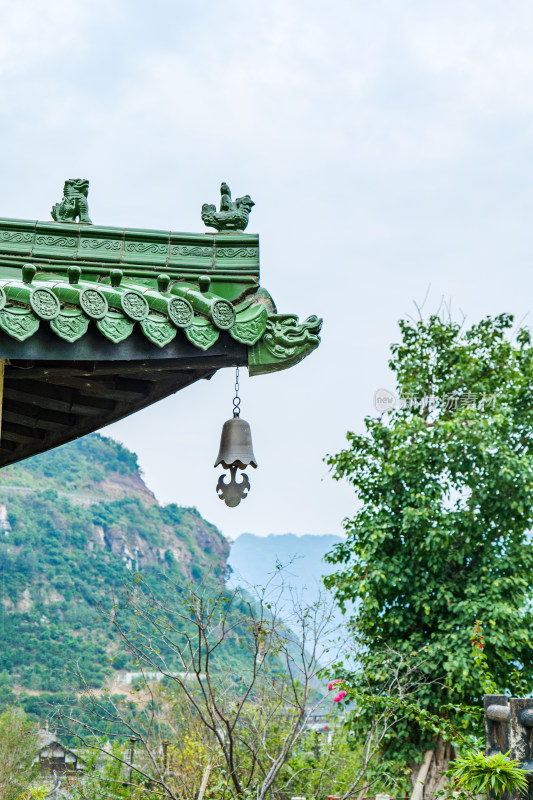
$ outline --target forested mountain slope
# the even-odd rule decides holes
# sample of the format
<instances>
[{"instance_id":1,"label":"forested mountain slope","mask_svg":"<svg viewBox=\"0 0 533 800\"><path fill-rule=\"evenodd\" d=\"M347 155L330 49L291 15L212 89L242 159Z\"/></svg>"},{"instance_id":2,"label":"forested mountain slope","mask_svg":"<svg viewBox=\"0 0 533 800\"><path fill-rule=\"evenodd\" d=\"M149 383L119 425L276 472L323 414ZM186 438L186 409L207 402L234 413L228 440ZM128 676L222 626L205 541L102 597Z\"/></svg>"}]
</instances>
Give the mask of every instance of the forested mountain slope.
<instances>
[{"instance_id":1,"label":"forested mountain slope","mask_svg":"<svg viewBox=\"0 0 533 800\"><path fill-rule=\"evenodd\" d=\"M209 579L222 584L225 578L228 543L216 528L204 520L196 510L175 505L160 506L141 478L136 456L114 440L94 434L0 471L0 684L9 683L16 691L55 692L67 690L75 663L95 687L103 684L110 670L129 667L126 657L118 651L116 635L99 608L109 609L126 581L138 572L164 596L171 581L185 585L209 575Z\"/></svg>"}]
</instances>

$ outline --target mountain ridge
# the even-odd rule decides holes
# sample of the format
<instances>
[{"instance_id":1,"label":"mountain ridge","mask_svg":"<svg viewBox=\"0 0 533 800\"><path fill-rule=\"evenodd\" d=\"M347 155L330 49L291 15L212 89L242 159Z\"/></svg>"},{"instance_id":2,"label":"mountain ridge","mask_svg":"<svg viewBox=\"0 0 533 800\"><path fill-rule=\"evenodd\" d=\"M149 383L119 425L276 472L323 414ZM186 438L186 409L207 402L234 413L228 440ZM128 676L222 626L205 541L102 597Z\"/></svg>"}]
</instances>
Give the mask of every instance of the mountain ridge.
<instances>
[{"instance_id":1,"label":"mountain ridge","mask_svg":"<svg viewBox=\"0 0 533 800\"><path fill-rule=\"evenodd\" d=\"M309 602L314 602L323 590L322 577L335 570L335 566L324 563L323 557L336 544L342 541L340 537L333 534L314 535L310 534L297 535L292 533L280 534L270 534L264 537L249 533L244 533L231 542L228 562L232 571L229 581L235 585L264 586L278 572L282 572L284 581L299 591L305 591Z\"/></svg>"}]
</instances>

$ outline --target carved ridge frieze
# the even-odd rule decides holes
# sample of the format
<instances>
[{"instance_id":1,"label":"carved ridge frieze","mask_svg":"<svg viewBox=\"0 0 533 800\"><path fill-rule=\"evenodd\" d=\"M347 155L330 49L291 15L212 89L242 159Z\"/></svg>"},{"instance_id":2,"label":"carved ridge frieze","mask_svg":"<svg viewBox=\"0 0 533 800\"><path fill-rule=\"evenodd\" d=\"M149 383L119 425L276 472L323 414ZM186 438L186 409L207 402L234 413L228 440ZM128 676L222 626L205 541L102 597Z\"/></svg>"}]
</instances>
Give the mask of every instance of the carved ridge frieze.
<instances>
[{"instance_id":1,"label":"carved ridge frieze","mask_svg":"<svg viewBox=\"0 0 533 800\"><path fill-rule=\"evenodd\" d=\"M33 239L33 234L29 232L9 231L0 231L0 241L10 243L23 244L27 244L32 243Z\"/></svg>"},{"instance_id":2,"label":"carved ridge frieze","mask_svg":"<svg viewBox=\"0 0 533 800\"><path fill-rule=\"evenodd\" d=\"M106 250L116 252L121 251L121 242L115 239L108 239L86 238L88 239L81 239L80 246L85 249L96 250Z\"/></svg>"},{"instance_id":3,"label":"carved ridge frieze","mask_svg":"<svg viewBox=\"0 0 533 800\"><path fill-rule=\"evenodd\" d=\"M170 245L170 256L195 257L206 257L208 258L212 256L212 247L208 246L196 246L174 245Z\"/></svg>"},{"instance_id":4,"label":"carved ridge frieze","mask_svg":"<svg viewBox=\"0 0 533 800\"><path fill-rule=\"evenodd\" d=\"M51 259L57 256L60 271L65 257L75 259L83 269L84 260L92 271L95 258L102 262L102 272L105 276L105 262L122 263L131 274L136 275L136 269L143 270L138 274L144 276L147 269L180 265L187 273L179 274L202 274L208 270L220 275L226 271L236 283L241 283L244 275L256 276L259 268L259 250L257 244L257 237L248 235L248 242L233 234L228 242L208 235L207 242L187 242L189 235L185 233L183 242L179 242L179 235L171 232L166 235L158 233L158 238L134 239L135 231L124 229L98 229L81 226L77 231L71 224L60 222L51 223L31 222L14 226L9 220L9 228L0 221L0 260L4 252L11 260L16 252L25 253L30 257L34 247L34 258L38 261L46 259L41 267L52 273Z\"/></svg>"},{"instance_id":5,"label":"carved ridge frieze","mask_svg":"<svg viewBox=\"0 0 533 800\"><path fill-rule=\"evenodd\" d=\"M168 251L168 245L159 243L149 242L136 242L126 241L125 246L125 253L135 253L140 255L149 254L166 256Z\"/></svg>"},{"instance_id":6,"label":"carved ridge frieze","mask_svg":"<svg viewBox=\"0 0 533 800\"><path fill-rule=\"evenodd\" d=\"M78 241L76 237L46 235L38 234L35 240L35 244L38 246L65 248L77 248Z\"/></svg>"},{"instance_id":7,"label":"carved ridge frieze","mask_svg":"<svg viewBox=\"0 0 533 800\"><path fill-rule=\"evenodd\" d=\"M224 247L216 249L216 254L217 257L233 259L234 258L244 258L257 259L259 256L259 252L257 248L239 248Z\"/></svg>"}]
</instances>

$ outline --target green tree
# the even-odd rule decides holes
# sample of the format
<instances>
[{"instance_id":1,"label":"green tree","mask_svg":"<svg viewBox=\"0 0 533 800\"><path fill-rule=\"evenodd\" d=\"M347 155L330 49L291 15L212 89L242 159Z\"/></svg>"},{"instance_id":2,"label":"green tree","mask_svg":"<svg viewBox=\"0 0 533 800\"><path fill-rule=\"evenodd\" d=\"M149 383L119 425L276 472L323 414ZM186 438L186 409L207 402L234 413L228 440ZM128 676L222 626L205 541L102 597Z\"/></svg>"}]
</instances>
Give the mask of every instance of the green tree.
<instances>
[{"instance_id":1,"label":"green tree","mask_svg":"<svg viewBox=\"0 0 533 800\"><path fill-rule=\"evenodd\" d=\"M23 710L16 708L10 708L0 715L0 797L4 800L15 800L30 788L31 783L38 771L38 762L34 763L38 752L37 727L29 722Z\"/></svg>"},{"instance_id":2,"label":"green tree","mask_svg":"<svg viewBox=\"0 0 533 800\"><path fill-rule=\"evenodd\" d=\"M383 644L401 654L424 653L422 668L428 678L417 694L421 706L437 713L443 703L478 703L483 693L484 672L473 668L470 637L476 619L484 624L486 666L501 691L511 690L517 668L530 687L533 679L533 651L530 646L533 582L533 547L527 533L533 522L533 352L528 331L521 329L511 338L512 316L500 315L467 328L436 316L416 322L400 321L401 341L392 346L390 366L396 377L398 395L404 400L387 413L365 419L365 433L348 433L348 448L327 459L335 479L347 479L355 488L360 507L345 523L347 538L326 557L341 568L325 580L341 605L355 601L353 627L365 645L360 668L366 680L383 677ZM405 723L408 742L422 745L415 723Z\"/></svg>"},{"instance_id":3,"label":"green tree","mask_svg":"<svg viewBox=\"0 0 533 800\"><path fill-rule=\"evenodd\" d=\"M9 674L5 669L0 672L0 713L14 704L17 698L11 687L11 682Z\"/></svg>"},{"instance_id":4,"label":"green tree","mask_svg":"<svg viewBox=\"0 0 533 800\"><path fill-rule=\"evenodd\" d=\"M128 758L129 744L114 741L110 747L111 753L109 757L100 758L98 753L90 750L81 751L84 767L83 772L75 776L71 781L68 788L68 796L74 800L133 800L160 800L162 794L157 791L151 791L149 783L138 780L137 773L130 774L130 770L122 762Z\"/></svg>"}]
</instances>

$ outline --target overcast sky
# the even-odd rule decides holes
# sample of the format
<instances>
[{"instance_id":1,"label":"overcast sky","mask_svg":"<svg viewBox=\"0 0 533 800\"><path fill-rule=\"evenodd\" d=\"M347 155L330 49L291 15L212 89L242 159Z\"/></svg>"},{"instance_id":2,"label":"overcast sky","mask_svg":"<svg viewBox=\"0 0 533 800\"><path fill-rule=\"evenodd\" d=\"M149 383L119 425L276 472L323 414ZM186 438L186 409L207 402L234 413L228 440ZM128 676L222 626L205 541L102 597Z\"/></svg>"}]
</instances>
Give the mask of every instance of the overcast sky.
<instances>
[{"instance_id":1,"label":"overcast sky","mask_svg":"<svg viewBox=\"0 0 533 800\"><path fill-rule=\"evenodd\" d=\"M90 179L89 212L94 223L202 232L201 203L218 201L219 183L226 179L236 196L250 193L255 202L248 231L261 234L261 284L271 292L281 313L317 314L325 318L321 348L295 368L272 376L241 377L243 417L250 420L259 470L250 470L252 493L237 509L227 509L214 493L218 473L213 468L222 423L230 416L234 373L228 369L106 430L138 453L146 481L161 501L192 505L231 538L241 533L340 533L343 518L354 511L353 491L332 481L322 458L342 447L347 429L362 430L364 415L372 414L375 389L393 387L387 370L388 346L398 338L397 321L431 290L425 309L435 310L443 294L473 322L484 315L512 312L521 320L533 304L533 4L528 0L328 0L150 0L19 0L18 4L1 0L0 73L2 168L0 186L0 216L47 220L67 177Z\"/></svg>"}]
</instances>

